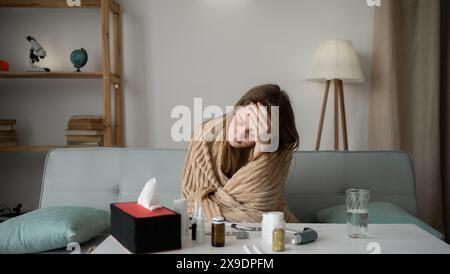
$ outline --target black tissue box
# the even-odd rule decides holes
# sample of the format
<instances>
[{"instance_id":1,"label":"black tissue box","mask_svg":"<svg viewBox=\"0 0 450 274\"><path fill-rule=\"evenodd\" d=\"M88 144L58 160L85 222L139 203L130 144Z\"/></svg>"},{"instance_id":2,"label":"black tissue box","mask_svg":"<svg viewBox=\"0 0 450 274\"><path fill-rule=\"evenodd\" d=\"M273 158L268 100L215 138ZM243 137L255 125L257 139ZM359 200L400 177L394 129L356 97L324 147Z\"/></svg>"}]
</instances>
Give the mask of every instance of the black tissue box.
<instances>
[{"instance_id":1,"label":"black tissue box","mask_svg":"<svg viewBox=\"0 0 450 274\"><path fill-rule=\"evenodd\" d=\"M181 249L181 215L167 208L160 208L153 211L147 209L143 207L136 202L130 202L126 203L114 203L110 205L111 213L111 235L117 239L123 246L133 253L147 253L160 251Z\"/></svg>"}]
</instances>

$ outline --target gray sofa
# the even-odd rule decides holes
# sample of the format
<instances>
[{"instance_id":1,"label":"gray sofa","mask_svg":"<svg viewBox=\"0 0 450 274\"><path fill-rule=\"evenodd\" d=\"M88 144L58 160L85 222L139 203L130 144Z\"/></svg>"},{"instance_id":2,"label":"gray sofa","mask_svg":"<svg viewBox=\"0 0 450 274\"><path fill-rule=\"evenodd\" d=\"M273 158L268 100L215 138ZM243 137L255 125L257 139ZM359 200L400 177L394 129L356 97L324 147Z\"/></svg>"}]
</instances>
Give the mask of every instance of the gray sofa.
<instances>
[{"instance_id":1,"label":"gray sofa","mask_svg":"<svg viewBox=\"0 0 450 274\"><path fill-rule=\"evenodd\" d=\"M161 203L171 208L174 199L180 198L180 181L186 150L96 148L90 149L56 149L48 153L44 171L40 202L40 207L63 205L71 205L86 206L108 210L110 202L137 200L138 195L147 180L153 177L157 178ZM309 222L316 211L344 203L344 190L350 188L362 188L371 190L371 200L394 203L407 211L413 216L417 216L417 205L413 167L409 155L401 152L297 152L294 157L285 190L286 197L290 208L302 222Z\"/></svg>"}]
</instances>

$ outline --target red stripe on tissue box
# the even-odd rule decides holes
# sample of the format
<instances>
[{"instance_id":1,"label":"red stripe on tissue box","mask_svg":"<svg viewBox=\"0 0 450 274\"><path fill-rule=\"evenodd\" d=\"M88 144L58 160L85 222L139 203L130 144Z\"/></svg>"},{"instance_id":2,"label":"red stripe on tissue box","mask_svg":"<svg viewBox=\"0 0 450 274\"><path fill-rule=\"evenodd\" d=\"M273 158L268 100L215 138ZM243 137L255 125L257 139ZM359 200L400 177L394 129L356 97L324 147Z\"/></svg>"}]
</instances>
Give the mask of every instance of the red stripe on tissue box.
<instances>
[{"instance_id":1,"label":"red stripe on tissue box","mask_svg":"<svg viewBox=\"0 0 450 274\"><path fill-rule=\"evenodd\" d=\"M169 215L175 215L176 213L164 207L156 209L157 210L152 211L140 205L136 202L127 202L125 203L115 203L114 205L123 211L135 217L136 218L146 218L162 216Z\"/></svg>"}]
</instances>

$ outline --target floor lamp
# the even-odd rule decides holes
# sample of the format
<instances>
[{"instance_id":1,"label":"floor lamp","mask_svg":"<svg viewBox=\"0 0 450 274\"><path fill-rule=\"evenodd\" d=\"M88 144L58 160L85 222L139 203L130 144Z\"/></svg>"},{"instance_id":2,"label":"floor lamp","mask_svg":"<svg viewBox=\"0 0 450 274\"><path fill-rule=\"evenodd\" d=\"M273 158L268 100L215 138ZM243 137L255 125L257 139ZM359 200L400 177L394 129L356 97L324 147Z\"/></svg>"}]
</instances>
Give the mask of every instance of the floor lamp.
<instances>
[{"instance_id":1,"label":"floor lamp","mask_svg":"<svg viewBox=\"0 0 450 274\"><path fill-rule=\"evenodd\" d=\"M325 115L330 87L332 82L334 86L334 136L335 150L339 150L339 111L341 116L342 132L344 150L348 151L348 142L344 95L344 87L343 82L364 82L364 76L356 53L353 46L352 42L344 40L331 40L322 43L316 53L313 63L313 68L311 76L308 80L321 82L325 82L325 92L323 100L317 138L316 145L316 150L320 150L320 146Z\"/></svg>"}]
</instances>

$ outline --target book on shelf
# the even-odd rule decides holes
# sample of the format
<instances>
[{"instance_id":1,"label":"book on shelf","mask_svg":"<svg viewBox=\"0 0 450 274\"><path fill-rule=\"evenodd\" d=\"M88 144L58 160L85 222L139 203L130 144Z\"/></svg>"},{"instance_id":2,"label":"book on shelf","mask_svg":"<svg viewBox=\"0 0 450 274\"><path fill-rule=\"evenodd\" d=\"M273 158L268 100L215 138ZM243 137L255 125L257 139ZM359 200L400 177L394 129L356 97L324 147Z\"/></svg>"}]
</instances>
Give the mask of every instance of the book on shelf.
<instances>
[{"instance_id":1,"label":"book on shelf","mask_svg":"<svg viewBox=\"0 0 450 274\"><path fill-rule=\"evenodd\" d=\"M18 140L16 136L0 136L0 142L17 142L17 140Z\"/></svg>"},{"instance_id":2,"label":"book on shelf","mask_svg":"<svg viewBox=\"0 0 450 274\"><path fill-rule=\"evenodd\" d=\"M0 131L13 131L14 129L14 125L0 125Z\"/></svg>"},{"instance_id":3,"label":"book on shelf","mask_svg":"<svg viewBox=\"0 0 450 274\"><path fill-rule=\"evenodd\" d=\"M103 120L103 117L100 115L75 115L71 117L71 120Z\"/></svg>"},{"instance_id":4,"label":"book on shelf","mask_svg":"<svg viewBox=\"0 0 450 274\"><path fill-rule=\"evenodd\" d=\"M103 146L103 144L102 143L94 142L69 142L66 144L70 147L96 147Z\"/></svg>"},{"instance_id":5,"label":"book on shelf","mask_svg":"<svg viewBox=\"0 0 450 274\"><path fill-rule=\"evenodd\" d=\"M91 142L102 143L103 141L103 136L85 136L68 135L66 138L67 142L76 142L80 143L87 142Z\"/></svg>"},{"instance_id":6,"label":"book on shelf","mask_svg":"<svg viewBox=\"0 0 450 274\"><path fill-rule=\"evenodd\" d=\"M16 125L16 120L12 119L0 119L0 147L12 147L17 146L17 142L18 140L17 136L17 132L14 128L15 123Z\"/></svg>"},{"instance_id":7,"label":"book on shelf","mask_svg":"<svg viewBox=\"0 0 450 274\"><path fill-rule=\"evenodd\" d=\"M13 147L17 146L17 142L0 142L0 147Z\"/></svg>"},{"instance_id":8,"label":"book on shelf","mask_svg":"<svg viewBox=\"0 0 450 274\"><path fill-rule=\"evenodd\" d=\"M13 137L17 136L17 134L16 130L0 130L0 137Z\"/></svg>"},{"instance_id":9,"label":"book on shelf","mask_svg":"<svg viewBox=\"0 0 450 274\"><path fill-rule=\"evenodd\" d=\"M16 120L12 119L0 119L0 125L14 125L16 124Z\"/></svg>"},{"instance_id":10,"label":"book on shelf","mask_svg":"<svg viewBox=\"0 0 450 274\"><path fill-rule=\"evenodd\" d=\"M96 124L94 123L102 124L103 122L103 118L102 116L86 115L79 115L77 116L72 116L69 121L69 122L76 123L91 123Z\"/></svg>"},{"instance_id":11,"label":"book on shelf","mask_svg":"<svg viewBox=\"0 0 450 274\"><path fill-rule=\"evenodd\" d=\"M65 131L66 139L68 146L78 147L82 146L86 146L90 147L95 146L103 146L103 136L104 134L103 129L104 129L102 116L90 115L78 115L76 116L72 116L67 125L67 129Z\"/></svg>"},{"instance_id":12,"label":"book on shelf","mask_svg":"<svg viewBox=\"0 0 450 274\"><path fill-rule=\"evenodd\" d=\"M0 131L10 131L14 130L14 125L16 124L16 120L10 119L0 119Z\"/></svg>"},{"instance_id":13,"label":"book on shelf","mask_svg":"<svg viewBox=\"0 0 450 274\"><path fill-rule=\"evenodd\" d=\"M68 126L68 130L103 130L104 128L103 123L101 123L95 122L95 123L87 121L69 121Z\"/></svg>"},{"instance_id":14,"label":"book on shelf","mask_svg":"<svg viewBox=\"0 0 450 274\"><path fill-rule=\"evenodd\" d=\"M66 129L65 132L66 132L66 136L103 136L104 134L105 133L101 130L74 130Z\"/></svg>"}]
</instances>

